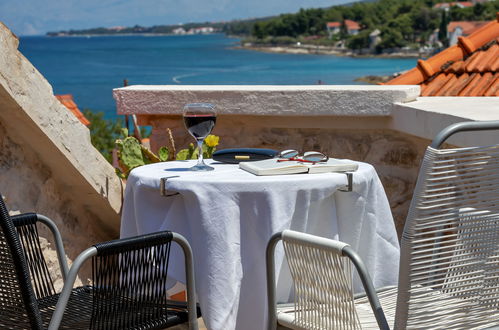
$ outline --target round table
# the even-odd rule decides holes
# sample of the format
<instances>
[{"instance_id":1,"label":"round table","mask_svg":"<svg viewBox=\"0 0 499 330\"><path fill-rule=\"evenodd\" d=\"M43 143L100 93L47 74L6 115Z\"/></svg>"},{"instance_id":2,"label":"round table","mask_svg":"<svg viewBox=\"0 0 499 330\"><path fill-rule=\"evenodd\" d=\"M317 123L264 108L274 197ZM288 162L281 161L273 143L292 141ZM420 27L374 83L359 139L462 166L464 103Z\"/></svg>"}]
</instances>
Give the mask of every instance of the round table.
<instances>
[{"instance_id":1,"label":"round table","mask_svg":"<svg viewBox=\"0 0 499 330\"><path fill-rule=\"evenodd\" d=\"M287 229L291 229L343 241L351 245L363 259L376 287L398 284L399 245L393 220L385 192L374 168L367 163L359 163L359 168L353 175L353 191L345 192L337 190L347 184L345 173L299 174L271 176L256 176L238 168L238 165L218 163L206 160L216 170L208 172L192 172L188 170L196 161L176 161L152 164L134 169L129 176L126 187L121 226L121 237L128 237L163 230L170 230L184 235L193 248L197 297L201 307L204 321L209 329L266 329L267 311L265 272L265 251L267 243L274 233ZM291 282L289 272L283 260L283 249L278 249L276 253L276 267L278 282L277 296L279 301L288 301L291 296ZM172 249L170 275L180 280L184 277L183 257L179 249ZM168 197L160 195L160 182L162 177L171 177L165 182L168 194L179 193ZM358 279L354 278L354 291L361 291L362 287Z\"/></svg>"}]
</instances>

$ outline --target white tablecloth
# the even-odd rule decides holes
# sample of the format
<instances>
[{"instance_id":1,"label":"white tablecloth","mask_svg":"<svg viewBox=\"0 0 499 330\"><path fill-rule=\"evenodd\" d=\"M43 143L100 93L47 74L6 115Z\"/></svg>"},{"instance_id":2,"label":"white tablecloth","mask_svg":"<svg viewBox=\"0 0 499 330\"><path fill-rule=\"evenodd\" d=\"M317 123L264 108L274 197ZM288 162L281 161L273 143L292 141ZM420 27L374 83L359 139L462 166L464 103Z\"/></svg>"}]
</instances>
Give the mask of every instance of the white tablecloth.
<instances>
[{"instance_id":1,"label":"white tablecloth","mask_svg":"<svg viewBox=\"0 0 499 330\"><path fill-rule=\"evenodd\" d=\"M365 262L376 287L396 284L398 276L399 245L395 228L386 195L374 168L370 164L359 163L359 168L353 175L353 192L343 192L336 190L346 184L346 175L340 173L302 174L275 176L256 176L239 169L237 165L217 164L212 172L190 172L186 170L196 162L192 161L177 161L143 166L132 171L127 182L121 227L121 238L163 230L172 230L185 236L193 248L197 295L206 325L210 329L266 329L267 313L265 271L265 251L267 243L274 233L287 229L291 229L341 240L348 243L358 252ZM283 262L282 248L277 250L276 259L278 274L278 300L285 301L290 297L290 283L289 274ZM172 265L169 270L174 278L183 279L183 271L181 249L172 250ZM160 177L179 175L167 181L167 190L181 193L171 197L160 196ZM361 286L357 279L354 290L359 291Z\"/></svg>"}]
</instances>

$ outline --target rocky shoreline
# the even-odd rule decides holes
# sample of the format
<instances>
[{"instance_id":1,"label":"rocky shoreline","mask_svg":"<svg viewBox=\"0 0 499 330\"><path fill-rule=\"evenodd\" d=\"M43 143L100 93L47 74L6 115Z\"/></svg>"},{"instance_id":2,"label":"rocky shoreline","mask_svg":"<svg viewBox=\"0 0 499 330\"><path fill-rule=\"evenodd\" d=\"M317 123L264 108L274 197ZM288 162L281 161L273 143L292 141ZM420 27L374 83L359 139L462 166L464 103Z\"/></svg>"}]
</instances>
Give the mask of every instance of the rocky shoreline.
<instances>
[{"instance_id":1,"label":"rocky shoreline","mask_svg":"<svg viewBox=\"0 0 499 330\"><path fill-rule=\"evenodd\" d=\"M360 77L354 80L357 82L363 82L369 84L381 84L386 82L394 78L398 74L395 74L391 75L385 75L381 76L369 75Z\"/></svg>"},{"instance_id":2,"label":"rocky shoreline","mask_svg":"<svg viewBox=\"0 0 499 330\"><path fill-rule=\"evenodd\" d=\"M242 45L235 48L237 48L272 53L299 54L324 55L360 57L398 58L421 58L429 54L423 54L416 50L400 50L388 53L378 54L373 53L368 50L357 52L349 49L325 46L317 45L298 44L296 45L266 45L244 44Z\"/></svg>"}]
</instances>

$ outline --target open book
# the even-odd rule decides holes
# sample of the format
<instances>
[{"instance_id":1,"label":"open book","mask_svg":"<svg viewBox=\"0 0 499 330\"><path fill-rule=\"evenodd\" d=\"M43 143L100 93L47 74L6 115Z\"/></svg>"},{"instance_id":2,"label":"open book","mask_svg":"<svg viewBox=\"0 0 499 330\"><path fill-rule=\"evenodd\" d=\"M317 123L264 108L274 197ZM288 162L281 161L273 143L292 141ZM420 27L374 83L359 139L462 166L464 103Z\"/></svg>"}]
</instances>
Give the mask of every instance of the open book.
<instances>
[{"instance_id":1,"label":"open book","mask_svg":"<svg viewBox=\"0 0 499 330\"><path fill-rule=\"evenodd\" d=\"M315 164L296 161L288 161L278 162L277 158L250 162L242 162L238 164L240 168L256 175L278 175L287 174L310 173L341 172L356 171L359 165L347 160L330 159L326 162L316 163Z\"/></svg>"}]
</instances>

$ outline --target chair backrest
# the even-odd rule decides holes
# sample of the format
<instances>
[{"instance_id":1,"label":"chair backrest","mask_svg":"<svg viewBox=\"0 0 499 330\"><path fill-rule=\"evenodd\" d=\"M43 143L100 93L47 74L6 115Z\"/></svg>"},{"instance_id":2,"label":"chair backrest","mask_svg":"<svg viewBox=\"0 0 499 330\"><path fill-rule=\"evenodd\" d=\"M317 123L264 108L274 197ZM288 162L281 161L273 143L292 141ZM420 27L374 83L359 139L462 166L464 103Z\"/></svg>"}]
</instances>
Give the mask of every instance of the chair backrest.
<instances>
[{"instance_id":1,"label":"chair backrest","mask_svg":"<svg viewBox=\"0 0 499 330\"><path fill-rule=\"evenodd\" d=\"M354 266L362 283L373 314L368 316L369 321L375 321L379 329L387 330L389 327L379 300L366 267L357 253L347 243L291 230L285 230L282 232L274 234L267 245L266 256L267 284L269 318L268 322L269 329L276 329L277 322L292 329L361 329L361 322L354 301L352 281L352 269ZM286 257L293 280L295 294L293 314L282 312L277 315L276 311L275 276L275 265L274 252L277 244L281 239L283 243ZM373 322L369 322L367 326L375 326Z\"/></svg>"},{"instance_id":2,"label":"chair backrest","mask_svg":"<svg viewBox=\"0 0 499 330\"><path fill-rule=\"evenodd\" d=\"M467 329L495 321L499 324L498 312L499 302L499 145L494 146L445 149L427 148L421 168L402 237L398 296L395 329L413 328L460 328Z\"/></svg>"},{"instance_id":3,"label":"chair backrest","mask_svg":"<svg viewBox=\"0 0 499 330\"><path fill-rule=\"evenodd\" d=\"M1 197L0 199L0 328L5 329L43 329L39 310L30 278L28 268L22 246L14 225L9 215L6 207Z\"/></svg>"},{"instance_id":4,"label":"chair backrest","mask_svg":"<svg viewBox=\"0 0 499 330\"><path fill-rule=\"evenodd\" d=\"M169 286L167 282L167 277L171 244L173 236L172 232L161 232L148 235L148 241L141 237L127 239L125 245L122 239L94 245L98 252L92 259L93 299L92 326L99 329L134 329L139 326L152 322L159 328L166 327L166 323L162 324L160 322L167 322L165 316L168 312L167 290Z\"/></svg>"},{"instance_id":5,"label":"chair backrest","mask_svg":"<svg viewBox=\"0 0 499 330\"><path fill-rule=\"evenodd\" d=\"M282 238L286 257L293 280L295 303L293 324L304 329L361 329L360 323L353 299L352 274L352 265L349 259L342 255L342 250L347 244L301 233L289 231L283 231Z\"/></svg>"},{"instance_id":6,"label":"chair backrest","mask_svg":"<svg viewBox=\"0 0 499 330\"><path fill-rule=\"evenodd\" d=\"M15 227L27 261L30 276L36 298L38 299L56 294L53 282L47 263L43 254L40 242L40 238L37 227L38 217L36 213L25 213L12 217L13 222Z\"/></svg>"}]
</instances>

